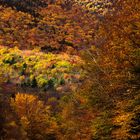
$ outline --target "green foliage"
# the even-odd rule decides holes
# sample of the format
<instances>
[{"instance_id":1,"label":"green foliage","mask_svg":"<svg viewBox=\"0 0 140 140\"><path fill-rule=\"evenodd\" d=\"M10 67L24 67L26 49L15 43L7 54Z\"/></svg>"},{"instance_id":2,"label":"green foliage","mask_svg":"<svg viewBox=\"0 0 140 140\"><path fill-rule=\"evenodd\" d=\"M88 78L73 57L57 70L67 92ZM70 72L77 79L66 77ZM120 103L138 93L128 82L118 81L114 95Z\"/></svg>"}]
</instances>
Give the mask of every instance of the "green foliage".
<instances>
[{"instance_id":1,"label":"green foliage","mask_svg":"<svg viewBox=\"0 0 140 140\"><path fill-rule=\"evenodd\" d=\"M30 75L30 86L34 88L35 87L37 87L37 81L34 75Z\"/></svg>"},{"instance_id":2,"label":"green foliage","mask_svg":"<svg viewBox=\"0 0 140 140\"><path fill-rule=\"evenodd\" d=\"M46 86L47 84L48 86L48 79L42 75L40 75L37 77L37 81L38 87L40 87L41 88Z\"/></svg>"},{"instance_id":3,"label":"green foliage","mask_svg":"<svg viewBox=\"0 0 140 140\"><path fill-rule=\"evenodd\" d=\"M59 86L63 85L68 81L65 76L63 75L68 74L72 81L72 75L74 75L73 69L74 65L70 63L72 62L71 61L75 59L80 59L76 56L71 58L67 54L64 58L62 54L53 54L49 53L47 54L34 51L30 51L26 52L26 50L24 53L16 48L12 49L2 48L0 51L1 56L0 57L1 72L1 77L3 77L10 81L11 83L15 84L24 85L32 87L37 87L45 89L48 88L55 88ZM9 71L5 71L6 68Z\"/></svg>"},{"instance_id":4,"label":"green foliage","mask_svg":"<svg viewBox=\"0 0 140 140\"><path fill-rule=\"evenodd\" d=\"M3 63L12 65L13 64L18 63L16 62L20 61L21 56L20 56L16 54L8 54L6 55L5 53L5 56L2 61L3 61Z\"/></svg>"}]
</instances>

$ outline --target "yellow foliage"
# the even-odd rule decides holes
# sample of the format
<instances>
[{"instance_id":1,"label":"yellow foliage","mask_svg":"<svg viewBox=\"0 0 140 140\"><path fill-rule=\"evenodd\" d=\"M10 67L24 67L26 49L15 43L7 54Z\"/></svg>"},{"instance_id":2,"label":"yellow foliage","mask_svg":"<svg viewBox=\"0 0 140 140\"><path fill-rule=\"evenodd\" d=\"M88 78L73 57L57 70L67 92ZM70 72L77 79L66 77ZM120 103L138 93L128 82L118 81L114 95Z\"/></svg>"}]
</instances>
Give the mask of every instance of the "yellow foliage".
<instances>
[{"instance_id":1,"label":"yellow foliage","mask_svg":"<svg viewBox=\"0 0 140 140\"><path fill-rule=\"evenodd\" d=\"M50 116L49 106L45 106L43 102L44 101L40 101L37 96L25 94L18 93L15 98L16 99L11 99L11 105L15 111L19 118L23 129L27 132L28 137L35 138L35 140L38 135L40 135L42 140L43 139L49 134L52 134L57 127L57 125L53 119Z\"/></svg>"}]
</instances>

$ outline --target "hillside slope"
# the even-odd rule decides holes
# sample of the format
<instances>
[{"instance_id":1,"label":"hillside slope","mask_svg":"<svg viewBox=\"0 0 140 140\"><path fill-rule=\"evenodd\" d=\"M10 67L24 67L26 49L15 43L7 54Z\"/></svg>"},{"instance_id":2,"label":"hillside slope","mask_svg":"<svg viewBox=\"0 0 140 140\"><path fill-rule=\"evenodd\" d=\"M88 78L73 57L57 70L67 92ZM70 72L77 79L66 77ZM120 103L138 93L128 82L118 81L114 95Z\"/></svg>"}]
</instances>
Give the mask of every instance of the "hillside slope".
<instances>
[{"instance_id":1,"label":"hillside slope","mask_svg":"<svg viewBox=\"0 0 140 140\"><path fill-rule=\"evenodd\" d=\"M4 140L94 140L140 140L140 11L140 4L139 0L75 0L0 0L0 139Z\"/></svg>"}]
</instances>

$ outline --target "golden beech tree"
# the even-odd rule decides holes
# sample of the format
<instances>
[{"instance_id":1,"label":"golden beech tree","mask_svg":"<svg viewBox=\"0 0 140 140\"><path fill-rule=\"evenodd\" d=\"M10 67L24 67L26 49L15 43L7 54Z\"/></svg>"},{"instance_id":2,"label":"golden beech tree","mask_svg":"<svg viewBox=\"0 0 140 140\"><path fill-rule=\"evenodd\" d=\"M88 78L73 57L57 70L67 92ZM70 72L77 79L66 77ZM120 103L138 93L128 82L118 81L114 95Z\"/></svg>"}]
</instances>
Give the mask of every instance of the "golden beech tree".
<instances>
[{"instance_id":1,"label":"golden beech tree","mask_svg":"<svg viewBox=\"0 0 140 140\"><path fill-rule=\"evenodd\" d=\"M49 106L45 106L43 102L39 100L37 96L31 95L17 93L15 99L11 99L11 105L13 109L17 115L20 121L21 126L24 132L25 134L26 132L27 137L33 139L46 139L50 137L55 137L55 132L57 128L57 126L53 118L51 118L49 108Z\"/></svg>"}]
</instances>

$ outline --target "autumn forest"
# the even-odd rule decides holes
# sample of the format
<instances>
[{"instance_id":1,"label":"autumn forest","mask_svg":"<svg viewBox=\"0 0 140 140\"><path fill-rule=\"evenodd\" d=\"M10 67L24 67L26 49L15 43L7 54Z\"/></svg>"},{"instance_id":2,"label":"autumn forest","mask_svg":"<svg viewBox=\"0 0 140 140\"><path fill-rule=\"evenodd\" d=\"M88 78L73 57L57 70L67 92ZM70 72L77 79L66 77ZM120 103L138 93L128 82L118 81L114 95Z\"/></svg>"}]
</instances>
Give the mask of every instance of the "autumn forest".
<instances>
[{"instance_id":1,"label":"autumn forest","mask_svg":"<svg viewBox=\"0 0 140 140\"><path fill-rule=\"evenodd\" d=\"M0 0L0 140L140 140L140 0Z\"/></svg>"}]
</instances>

